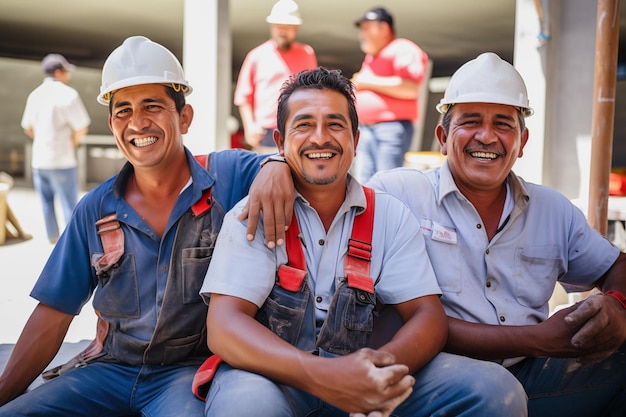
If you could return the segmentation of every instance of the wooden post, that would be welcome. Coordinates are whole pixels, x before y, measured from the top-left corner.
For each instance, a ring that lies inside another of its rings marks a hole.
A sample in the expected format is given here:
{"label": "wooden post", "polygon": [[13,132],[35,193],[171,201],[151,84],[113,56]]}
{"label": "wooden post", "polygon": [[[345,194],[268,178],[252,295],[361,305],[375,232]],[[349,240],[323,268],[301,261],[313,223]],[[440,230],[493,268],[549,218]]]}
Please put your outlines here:
{"label": "wooden post", "polygon": [[596,31],[595,67],[592,117],[592,142],[590,172],[588,211],[588,223],[605,237],[607,233],[608,222],[607,218],[609,181],[612,161],[612,153],[616,86],[617,62],[620,22],[620,0],[598,0]]}

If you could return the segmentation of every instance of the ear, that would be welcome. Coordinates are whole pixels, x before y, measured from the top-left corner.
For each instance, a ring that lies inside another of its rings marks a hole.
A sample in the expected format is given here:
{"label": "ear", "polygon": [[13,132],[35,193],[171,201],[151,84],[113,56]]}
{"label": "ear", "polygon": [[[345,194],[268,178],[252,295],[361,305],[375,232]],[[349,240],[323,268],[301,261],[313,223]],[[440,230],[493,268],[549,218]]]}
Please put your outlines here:
{"label": "ear", "polygon": [[438,124],[435,133],[437,138],[440,145],[442,155],[447,155],[447,135],[445,132],[445,130],[441,124]]}
{"label": "ear", "polygon": [[529,136],[529,130],[526,128],[525,128],[521,136],[521,144],[518,156],[518,158],[521,158],[523,155],[523,150],[527,143]]}
{"label": "ear", "polygon": [[193,119],[194,111],[191,105],[186,104],[181,111],[180,117],[181,129],[181,134],[185,134],[188,133],[189,128]]}
{"label": "ear", "polygon": [[356,156],[356,151],[358,146],[360,135],[360,131],[361,130],[357,129],[356,134],[354,138],[354,156]]}
{"label": "ear", "polygon": [[273,134],[273,138],[278,150],[279,154],[284,157],[284,139],[280,133],[278,129],[274,129]]}

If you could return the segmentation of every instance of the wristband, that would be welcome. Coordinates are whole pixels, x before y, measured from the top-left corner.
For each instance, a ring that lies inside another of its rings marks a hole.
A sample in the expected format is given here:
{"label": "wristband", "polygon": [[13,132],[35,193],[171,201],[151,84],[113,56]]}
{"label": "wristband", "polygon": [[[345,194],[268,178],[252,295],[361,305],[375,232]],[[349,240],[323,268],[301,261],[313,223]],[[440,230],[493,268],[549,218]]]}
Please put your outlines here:
{"label": "wristband", "polygon": [[618,291],[613,290],[609,290],[604,293],[604,295],[613,297],[617,299],[621,304],[624,309],[626,309],[626,298],[623,294]]}
{"label": "wristband", "polygon": [[260,166],[262,167],[266,165],[269,162],[275,161],[276,162],[281,162],[286,163],[286,158],[278,154],[272,154],[267,157],[260,162]]}

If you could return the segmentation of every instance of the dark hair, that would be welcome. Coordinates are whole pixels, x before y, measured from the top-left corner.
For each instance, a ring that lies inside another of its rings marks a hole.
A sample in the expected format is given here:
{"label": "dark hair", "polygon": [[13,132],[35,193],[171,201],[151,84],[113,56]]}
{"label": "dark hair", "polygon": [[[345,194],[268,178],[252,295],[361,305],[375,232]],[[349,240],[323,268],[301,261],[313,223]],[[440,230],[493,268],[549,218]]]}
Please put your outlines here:
{"label": "dark hair", "polygon": [[354,90],[354,86],[350,80],[342,75],[340,70],[329,70],[322,67],[317,67],[319,68],[306,70],[291,75],[287,81],[282,85],[278,101],[277,118],[277,128],[282,136],[285,137],[286,122],[289,110],[288,105],[288,101],[294,91],[301,89],[327,89],[339,92],[347,99],[349,116],[352,124],[352,132],[355,137],[358,129],[358,117],[355,104],[356,100]]}
{"label": "dark hair", "polygon": [[[169,97],[171,97],[175,104],[176,111],[180,114],[182,110],[186,103],[185,93],[181,90],[177,91],[169,85],[163,84]],[[111,93],[111,98],[109,101],[109,114],[112,115],[112,110],[113,98],[114,92]]]}
{"label": "dark hair", "polygon": [[[440,122],[443,128],[446,135],[449,133],[449,129],[451,121],[451,111],[454,105],[450,105],[446,112],[442,114]],[[523,132],[525,128],[525,119],[521,110],[517,107],[517,112],[520,128],[520,132]]]}

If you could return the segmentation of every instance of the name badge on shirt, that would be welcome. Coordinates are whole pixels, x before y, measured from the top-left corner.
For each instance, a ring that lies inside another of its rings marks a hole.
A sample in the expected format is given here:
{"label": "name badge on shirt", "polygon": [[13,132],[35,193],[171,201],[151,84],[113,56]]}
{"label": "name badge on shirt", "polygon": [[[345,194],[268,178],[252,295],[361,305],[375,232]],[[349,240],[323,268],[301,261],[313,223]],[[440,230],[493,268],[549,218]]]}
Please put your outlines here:
{"label": "name badge on shirt", "polygon": [[432,234],[431,238],[434,240],[450,244],[456,244],[457,240],[456,231],[452,228],[438,224],[433,222],[432,230]]}

